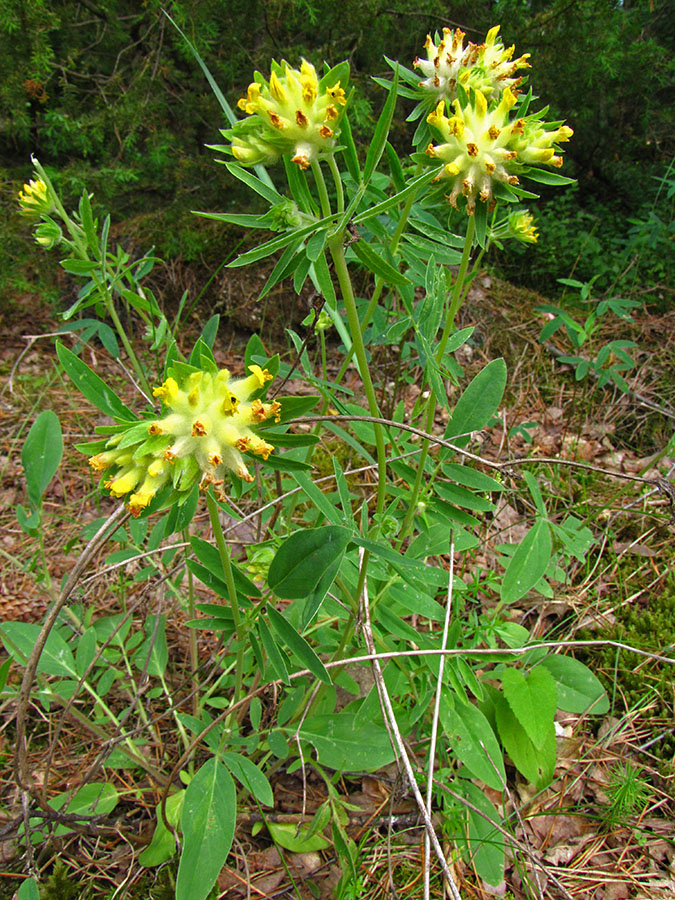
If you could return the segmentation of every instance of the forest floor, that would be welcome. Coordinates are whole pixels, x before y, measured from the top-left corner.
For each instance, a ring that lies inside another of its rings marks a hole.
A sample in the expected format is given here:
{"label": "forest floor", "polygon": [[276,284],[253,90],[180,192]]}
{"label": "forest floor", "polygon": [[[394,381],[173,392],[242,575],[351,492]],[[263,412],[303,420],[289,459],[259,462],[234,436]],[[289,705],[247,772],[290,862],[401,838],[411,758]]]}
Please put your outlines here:
{"label": "forest floor", "polygon": [[[675,897],[675,736],[673,670],[667,663],[613,647],[590,648],[583,659],[604,682],[610,697],[610,713],[601,717],[560,716],[557,765],[554,783],[537,794],[510,769],[508,865],[500,897],[632,900]],[[467,371],[500,355],[508,362],[509,384],[502,421],[481,433],[481,451],[494,458],[527,455],[575,459],[602,470],[653,477],[673,471],[674,459],[662,454],[672,436],[675,405],[675,311],[655,314],[642,310],[603,337],[635,340],[636,367],[627,374],[631,395],[597,386],[590,378],[577,383],[570,368],[557,362],[555,351],[570,352],[559,331],[547,349],[537,341],[544,320],[533,308],[544,299],[483,274],[471,292],[459,325],[476,325],[475,341],[461,361]],[[114,510],[115,502],[99,494],[84,457],[71,445],[91,438],[100,415],[58,374],[51,335],[60,326],[55,315],[27,294],[1,316],[0,365],[0,620],[40,621],[52,597],[37,544],[17,523],[16,506],[26,502],[20,449],[38,410],[51,407],[61,420],[66,449],[63,463],[45,498],[44,558],[52,585],[59,585],[82,551],[88,526]],[[549,494],[591,528],[596,538],[586,565],[579,565],[553,599],[530,594],[511,613],[537,636],[607,638],[656,654],[673,656],[675,645],[675,590],[672,497],[600,471],[550,470]],[[111,898],[165,900],[172,896],[170,868],[143,870],[135,857],[151,838],[156,799],[140,771],[109,770],[125,800],[106,829],[61,834],[33,848],[34,863],[45,880],[44,900]],[[359,846],[358,888],[345,898],[421,898],[423,834],[413,805],[392,768],[341,780],[336,787],[351,806],[348,830]],[[243,811],[230,858],[218,881],[219,897],[333,897],[340,871],[331,850],[295,852],[281,850],[253,826],[261,817],[255,807]],[[78,786],[80,774],[98,751],[96,739],[77,719],[67,718],[53,741],[60,712],[34,703],[30,718],[29,768],[35,787],[46,783],[48,796]],[[247,328],[261,327],[270,350],[285,349],[282,324],[305,314],[299,299],[280,309],[277,296],[261,311],[252,302],[256,284],[222,284],[222,311],[226,315],[214,353],[218,362],[240,372]],[[11,900],[26,869],[26,849],[17,833],[22,823],[21,796],[13,777],[13,701],[0,698],[0,899]],[[324,798],[321,781],[309,778],[304,793],[301,778],[280,768],[273,779],[276,805],[269,821],[297,822],[303,810],[311,815]],[[131,567],[86,581],[85,603],[99,615],[119,611],[122,581],[127,601],[149,590]],[[176,604],[167,635],[178,691],[188,649],[184,611]],[[121,368],[101,350],[86,349],[83,358],[126,399],[133,396]],[[463,900],[482,900],[495,894],[458,857],[452,866]],[[500,511],[504,531],[519,529],[520,512],[507,504]],[[157,740],[165,744],[164,766],[178,746],[168,723]],[[187,349],[200,330],[197,313],[179,338]],[[200,657],[210,657],[209,633],[200,632]],[[373,361],[385,377],[389,360],[377,350]],[[103,572],[110,547],[90,567]],[[208,518],[202,509],[195,520],[206,531]],[[8,683],[17,685],[21,671],[12,667]],[[53,742],[53,759],[47,772],[44,758]],[[405,401],[414,400],[416,385],[408,385]],[[433,896],[444,896],[439,880],[434,881]],[[152,610],[153,598],[148,593],[142,607]]]}

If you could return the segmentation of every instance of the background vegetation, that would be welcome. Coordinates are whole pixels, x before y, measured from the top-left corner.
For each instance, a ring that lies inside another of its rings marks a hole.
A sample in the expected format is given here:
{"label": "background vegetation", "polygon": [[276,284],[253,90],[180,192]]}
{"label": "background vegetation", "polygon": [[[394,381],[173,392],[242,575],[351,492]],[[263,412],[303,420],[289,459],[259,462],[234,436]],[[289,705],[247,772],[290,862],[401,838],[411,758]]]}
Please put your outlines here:
{"label": "background vegetation", "polygon": [[[351,114],[358,140],[385,97],[370,76],[389,72],[382,55],[413,62],[425,32],[457,25],[478,41],[495,21],[501,22],[504,41],[529,50],[537,69],[536,90],[552,102],[552,116],[567,120],[576,132],[566,155],[565,171],[580,183],[549,207],[545,190],[537,211],[542,220],[540,245],[500,263],[508,278],[552,295],[561,274],[585,281],[597,275],[597,289],[640,290],[661,307],[670,299],[666,286],[672,271],[674,181],[670,172],[674,152],[672,111],[674,18],[669,0],[613,2],[606,0],[513,0],[462,2],[391,0],[255,0],[194,0],[136,3],[129,0],[0,0],[0,52],[5,68],[0,90],[0,172],[4,186],[0,282],[8,299],[34,281],[39,271],[44,293],[51,289],[17,215],[9,213],[17,186],[31,174],[30,153],[38,154],[60,189],[75,202],[85,184],[98,202],[112,211],[118,238],[136,241],[166,259],[213,265],[229,254],[237,236],[191,215],[191,208],[230,209],[241,199],[226,179],[215,174],[207,144],[217,140],[223,115],[192,55],[161,12],[165,8],[189,36],[228,97],[243,94],[253,68],[265,69],[270,56],[295,60],[303,55],[332,64],[349,57],[359,99]],[[18,256],[29,260],[27,271],[16,268]],[[400,133],[408,110],[399,103]]]}

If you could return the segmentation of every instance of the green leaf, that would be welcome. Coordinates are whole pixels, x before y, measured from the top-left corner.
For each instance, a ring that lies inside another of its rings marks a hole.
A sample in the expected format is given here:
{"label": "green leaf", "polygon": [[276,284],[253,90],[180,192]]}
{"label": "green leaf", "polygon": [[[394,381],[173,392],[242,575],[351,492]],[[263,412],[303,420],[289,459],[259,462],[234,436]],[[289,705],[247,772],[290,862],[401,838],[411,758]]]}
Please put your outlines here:
{"label": "green leaf", "polygon": [[399,271],[376,252],[366,241],[362,239],[352,244],[350,248],[361,262],[372,272],[376,275],[384,279],[386,283],[393,285],[401,285],[410,284],[409,279],[402,275]]}
{"label": "green leaf", "polygon": [[516,717],[504,696],[495,691],[493,695],[497,726],[502,744],[520,773],[539,789],[549,784],[553,777],[555,768],[556,748],[554,724],[550,723],[550,730],[542,747],[537,749]]}
{"label": "green leaf", "polygon": [[566,185],[575,183],[575,179],[564,176],[556,172],[535,168],[530,168],[525,174],[528,179],[542,184],[558,186]]}
{"label": "green leaf", "polygon": [[33,877],[29,877],[23,881],[17,892],[17,900],[40,900],[39,891],[37,883]]}
{"label": "green leaf", "polygon": [[[225,576],[222,563],[218,549],[208,542],[194,535],[190,540],[191,549],[201,564],[222,584],[226,584]],[[247,597],[259,597],[260,589],[241,570],[236,564],[232,563],[233,576],[237,592]],[[210,582],[204,582],[210,586]],[[228,594],[222,596],[229,596]]]}
{"label": "green leaf", "polygon": [[[76,815],[85,818],[96,815],[107,815],[115,809],[119,799],[118,792],[112,784],[106,783],[89,783],[77,791],[72,798],[70,792],[63,793],[49,800],[49,805],[56,810],[62,810],[70,815]],[[69,833],[72,829],[65,825],[59,825],[54,834],[59,835]]]}
{"label": "green leaf", "polygon": [[38,414],[26,438],[22,451],[22,462],[25,472],[29,499],[34,507],[39,506],[43,494],[59,466],[63,453],[63,442],[61,429],[58,417],[52,410],[47,409]]}
{"label": "green leaf", "polygon": [[75,658],[78,675],[81,677],[87,669],[95,656],[97,648],[97,640],[95,628],[91,625],[79,638],[77,642]]}
{"label": "green leaf", "polygon": [[320,834],[309,835],[307,826],[298,826],[293,823],[275,823],[268,821],[266,825],[275,842],[288,851],[296,853],[303,853],[314,852],[330,848],[330,842]]}
{"label": "green leaf", "polygon": [[553,727],[555,713],[557,706],[557,693],[555,681],[550,673],[539,665],[526,674],[522,670],[514,668],[506,668],[501,675],[501,679],[503,692],[514,714],[536,748],[541,749],[548,738]]}
{"label": "green leaf", "polygon": [[287,684],[291,683],[285,658],[274,640],[267,624],[262,616],[260,616],[257,623],[261,640],[271,666],[277,677]]}
{"label": "green leaf", "polygon": [[357,225],[373,217],[385,212],[391,208],[398,205],[412,193],[416,193],[419,188],[433,180],[433,178],[441,173],[443,167],[432,169],[422,174],[412,181],[401,191],[389,198],[361,212],[353,218],[353,223]]}
{"label": "green leaf", "polygon": [[500,358],[492,361],[477,374],[464,391],[456,404],[444,436],[447,439],[481,430],[492,418],[496,412],[502,399],[506,383],[506,367],[504,359]]}
{"label": "green leaf", "polygon": [[[78,678],[74,657],[68,645],[57,631],[52,630],[48,637],[38,662],[37,672],[50,675],[74,678]],[[20,622],[7,622],[0,625],[0,636],[7,651],[19,665],[24,667],[37,641],[42,628],[38,625]]]}
{"label": "green leaf", "polygon": [[137,418],[131,410],[124,404],[113,390],[81,360],[63,345],[57,341],[56,348],[58,357],[66,373],[81,393],[95,406],[102,412],[116,420],[129,421],[135,421]]}
{"label": "green leaf", "polygon": [[273,205],[283,202],[284,198],[276,190],[272,185],[263,181],[245,168],[235,163],[225,162],[225,166],[230,173],[239,180],[261,196]]}
{"label": "green leaf", "polygon": [[134,655],[134,663],[140,671],[144,671],[151,676],[160,676],[164,674],[168,661],[168,648],[165,630],[166,620],[164,615],[151,615],[146,618],[144,625],[146,638]]}
{"label": "green leaf", "polygon": [[365,184],[369,182],[378,164],[386,145],[396,104],[399,74],[397,66],[395,71],[393,84],[390,90],[370,141],[365,163],[363,180]]}
{"label": "green leaf", "polygon": [[475,705],[458,700],[455,702],[449,692],[444,690],[440,710],[440,718],[451,752],[469,769],[473,776],[480,779],[490,787],[496,790],[503,790],[506,779],[502,754],[494,733],[485,715]]}
{"label": "green leaf", "polygon": [[237,752],[223,752],[222,757],[223,763],[227,766],[231,773],[241,784],[245,788],[250,791],[259,803],[266,806],[274,807],[274,797],[271,785],[264,773],[247,757]]}
{"label": "green leaf", "polygon": [[285,618],[272,606],[268,604],[267,612],[271,625],[290,650],[301,662],[307,668],[321,681],[328,685],[332,684],[331,678],[323,663],[308,643]]}
{"label": "green leaf", "polygon": [[[139,864],[144,867],[152,867],[160,865],[169,860],[176,853],[176,837],[167,829],[158,806],[157,811],[157,822],[151,843],[138,857]],[[184,800],[185,790],[180,790],[167,798],[165,806],[166,818],[171,825],[177,827]]]}
{"label": "green leaf", "polygon": [[552,544],[550,528],[547,520],[540,518],[529,531],[509,561],[506,570],[502,583],[500,593],[503,603],[513,603],[525,596],[537,583],[543,576],[551,558]]}
{"label": "green leaf", "polygon": [[292,230],[272,239],[261,245],[239,256],[229,264],[228,268],[242,267],[267,257],[282,249],[292,242],[314,233],[319,227],[330,225],[333,221],[333,217],[329,216],[304,227]]}
{"label": "green leaf", "polygon": [[183,836],[183,846],[176,883],[176,900],[206,900],[227,858],[233,840],[236,821],[236,791],[233,779],[227,768],[213,756],[201,768],[192,779],[187,787],[180,819]]}
{"label": "green leaf", "polygon": [[60,264],[67,273],[79,275],[89,275],[96,271],[99,265],[99,263],[77,258],[67,259],[61,260]]}
{"label": "green leaf", "polygon": [[554,678],[557,688],[557,703],[559,708],[572,713],[583,714],[589,711],[594,714],[606,714],[609,709],[609,701],[606,693],[601,683],[591,671],[582,663],[572,657],[557,654],[549,656],[542,660],[539,667],[545,668]]}
{"label": "green leaf", "polygon": [[339,526],[324,526],[319,528],[298,530],[284,541],[274,557],[268,573],[268,584],[277,596],[283,599],[294,599],[308,596],[317,586],[325,572],[343,555],[351,537],[351,532],[346,528]]}
{"label": "green leaf", "polygon": [[467,833],[467,849],[478,875],[490,885],[497,886],[503,881],[505,861],[505,838],[496,826],[501,825],[501,817],[485,793],[475,784],[462,780],[459,788],[469,802],[479,810],[483,815],[467,807],[466,811]]}
{"label": "green leaf", "polygon": [[357,724],[356,717],[348,712],[317,716],[305,720],[300,731],[300,737],[315,746],[319,763],[338,771],[358,771],[363,770],[374,771],[393,761],[394,755],[386,728],[371,721]]}
{"label": "green leaf", "polygon": [[344,516],[340,511],[333,503],[331,499],[327,497],[311,479],[307,471],[294,471],[294,479],[302,489],[305,495],[332,525],[340,527],[345,520]]}

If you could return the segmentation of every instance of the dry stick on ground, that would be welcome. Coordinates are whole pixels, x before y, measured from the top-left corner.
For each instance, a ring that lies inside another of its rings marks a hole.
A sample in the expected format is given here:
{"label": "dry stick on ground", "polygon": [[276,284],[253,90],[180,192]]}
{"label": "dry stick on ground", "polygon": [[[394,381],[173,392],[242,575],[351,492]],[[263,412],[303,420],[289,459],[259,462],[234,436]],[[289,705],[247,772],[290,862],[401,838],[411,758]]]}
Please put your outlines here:
{"label": "dry stick on ground", "polygon": [[649,479],[644,477],[616,471],[576,461],[552,457],[519,457],[500,463],[491,461],[468,451],[446,440],[409,425],[380,417],[345,415],[317,415],[309,417],[300,417],[290,420],[283,424],[312,423],[320,420],[333,421],[356,421],[384,425],[406,431],[454,451],[466,458],[490,468],[501,471],[506,470],[513,466],[534,463],[545,463],[583,469],[621,479],[647,484],[665,494],[670,502],[671,508],[675,506],[675,488],[671,482],[664,478]]}
{"label": "dry stick on ground", "polygon": [[[399,730],[394,711],[390,700],[379,660],[376,654],[373,663],[373,671],[382,706],[383,718],[388,721],[390,732],[394,735],[396,746],[403,764],[410,787],[424,822],[425,828],[440,864],[454,900],[462,900],[456,885],[436,833],[430,816],[416,781],[404,742]],[[366,643],[370,652],[374,654],[375,648],[370,619],[367,579],[364,579],[361,600],[363,611],[363,632]],[[363,549],[360,554],[363,560]]]}

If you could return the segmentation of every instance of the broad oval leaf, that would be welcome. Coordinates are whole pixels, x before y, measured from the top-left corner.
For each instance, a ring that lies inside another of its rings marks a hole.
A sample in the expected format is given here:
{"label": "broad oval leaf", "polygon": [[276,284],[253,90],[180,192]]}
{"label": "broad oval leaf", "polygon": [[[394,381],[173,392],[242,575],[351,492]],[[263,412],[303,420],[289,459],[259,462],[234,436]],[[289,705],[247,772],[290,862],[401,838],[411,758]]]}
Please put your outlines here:
{"label": "broad oval leaf", "polygon": [[33,506],[37,507],[43,494],[59,466],[63,453],[63,441],[60,423],[56,414],[47,408],[38,414],[25,440],[22,452],[22,462],[25,472],[29,498]]}
{"label": "broad oval leaf", "polygon": [[[71,649],[58,632],[52,631],[48,637],[38,662],[37,672],[50,675],[74,678],[78,678],[75,662]],[[25,666],[32,650],[37,642],[41,629],[40,625],[18,622],[6,622],[0,626],[0,637],[7,651],[19,665]]]}
{"label": "broad oval leaf", "polygon": [[394,754],[386,728],[371,721],[359,722],[355,716],[349,713],[316,716],[305,720],[300,730],[300,738],[309,742],[315,747],[319,763],[337,771],[357,771],[361,770],[374,771],[393,761]]}
{"label": "broad oval leaf", "polygon": [[501,358],[492,361],[475,376],[463,392],[456,404],[444,436],[447,439],[477,431],[485,427],[497,411],[505,390],[507,373],[505,361]]}
{"label": "broad oval leaf", "polygon": [[506,668],[501,675],[503,693],[514,714],[536,748],[541,749],[548,738],[552,729],[557,705],[557,693],[555,681],[550,673],[539,665],[526,674],[520,669]]}
{"label": "broad oval leaf", "polygon": [[440,719],[452,752],[466,767],[473,775],[495,790],[503,790],[506,780],[502,753],[494,733],[485,715],[473,704],[458,701],[454,702],[449,694],[444,692],[440,709]]}
{"label": "broad oval leaf", "polygon": [[308,596],[318,584],[324,574],[344,552],[351,538],[351,531],[341,526],[334,525],[310,529],[305,529],[294,533],[282,544],[271,563],[268,575],[268,583],[271,590],[281,599],[296,599]]}
{"label": "broad oval leaf", "polygon": [[551,557],[552,545],[550,528],[548,522],[544,519],[538,519],[534,526],[530,529],[508,563],[501,587],[501,600],[506,603],[511,603],[515,602],[527,594],[543,576]]}
{"label": "broad oval leaf", "polygon": [[274,797],[271,785],[264,774],[248,757],[236,752],[223,752],[222,760],[232,774],[241,784],[245,788],[251,792],[256,799],[262,804],[270,807],[274,805]]}
{"label": "broad oval leaf", "polygon": [[192,779],[187,787],[180,819],[183,836],[183,846],[176,883],[176,900],[206,900],[228,856],[234,835],[236,820],[236,789],[229,769],[212,756],[201,768]]}
{"label": "broad oval leaf", "polygon": [[609,709],[609,702],[606,692],[597,677],[582,663],[572,657],[557,654],[546,657],[540,664],[553,676],[556,683],[558,696],[557,703],[559,708],[572,713],[582,714],[588,711],[595,714],[606,714]]}

